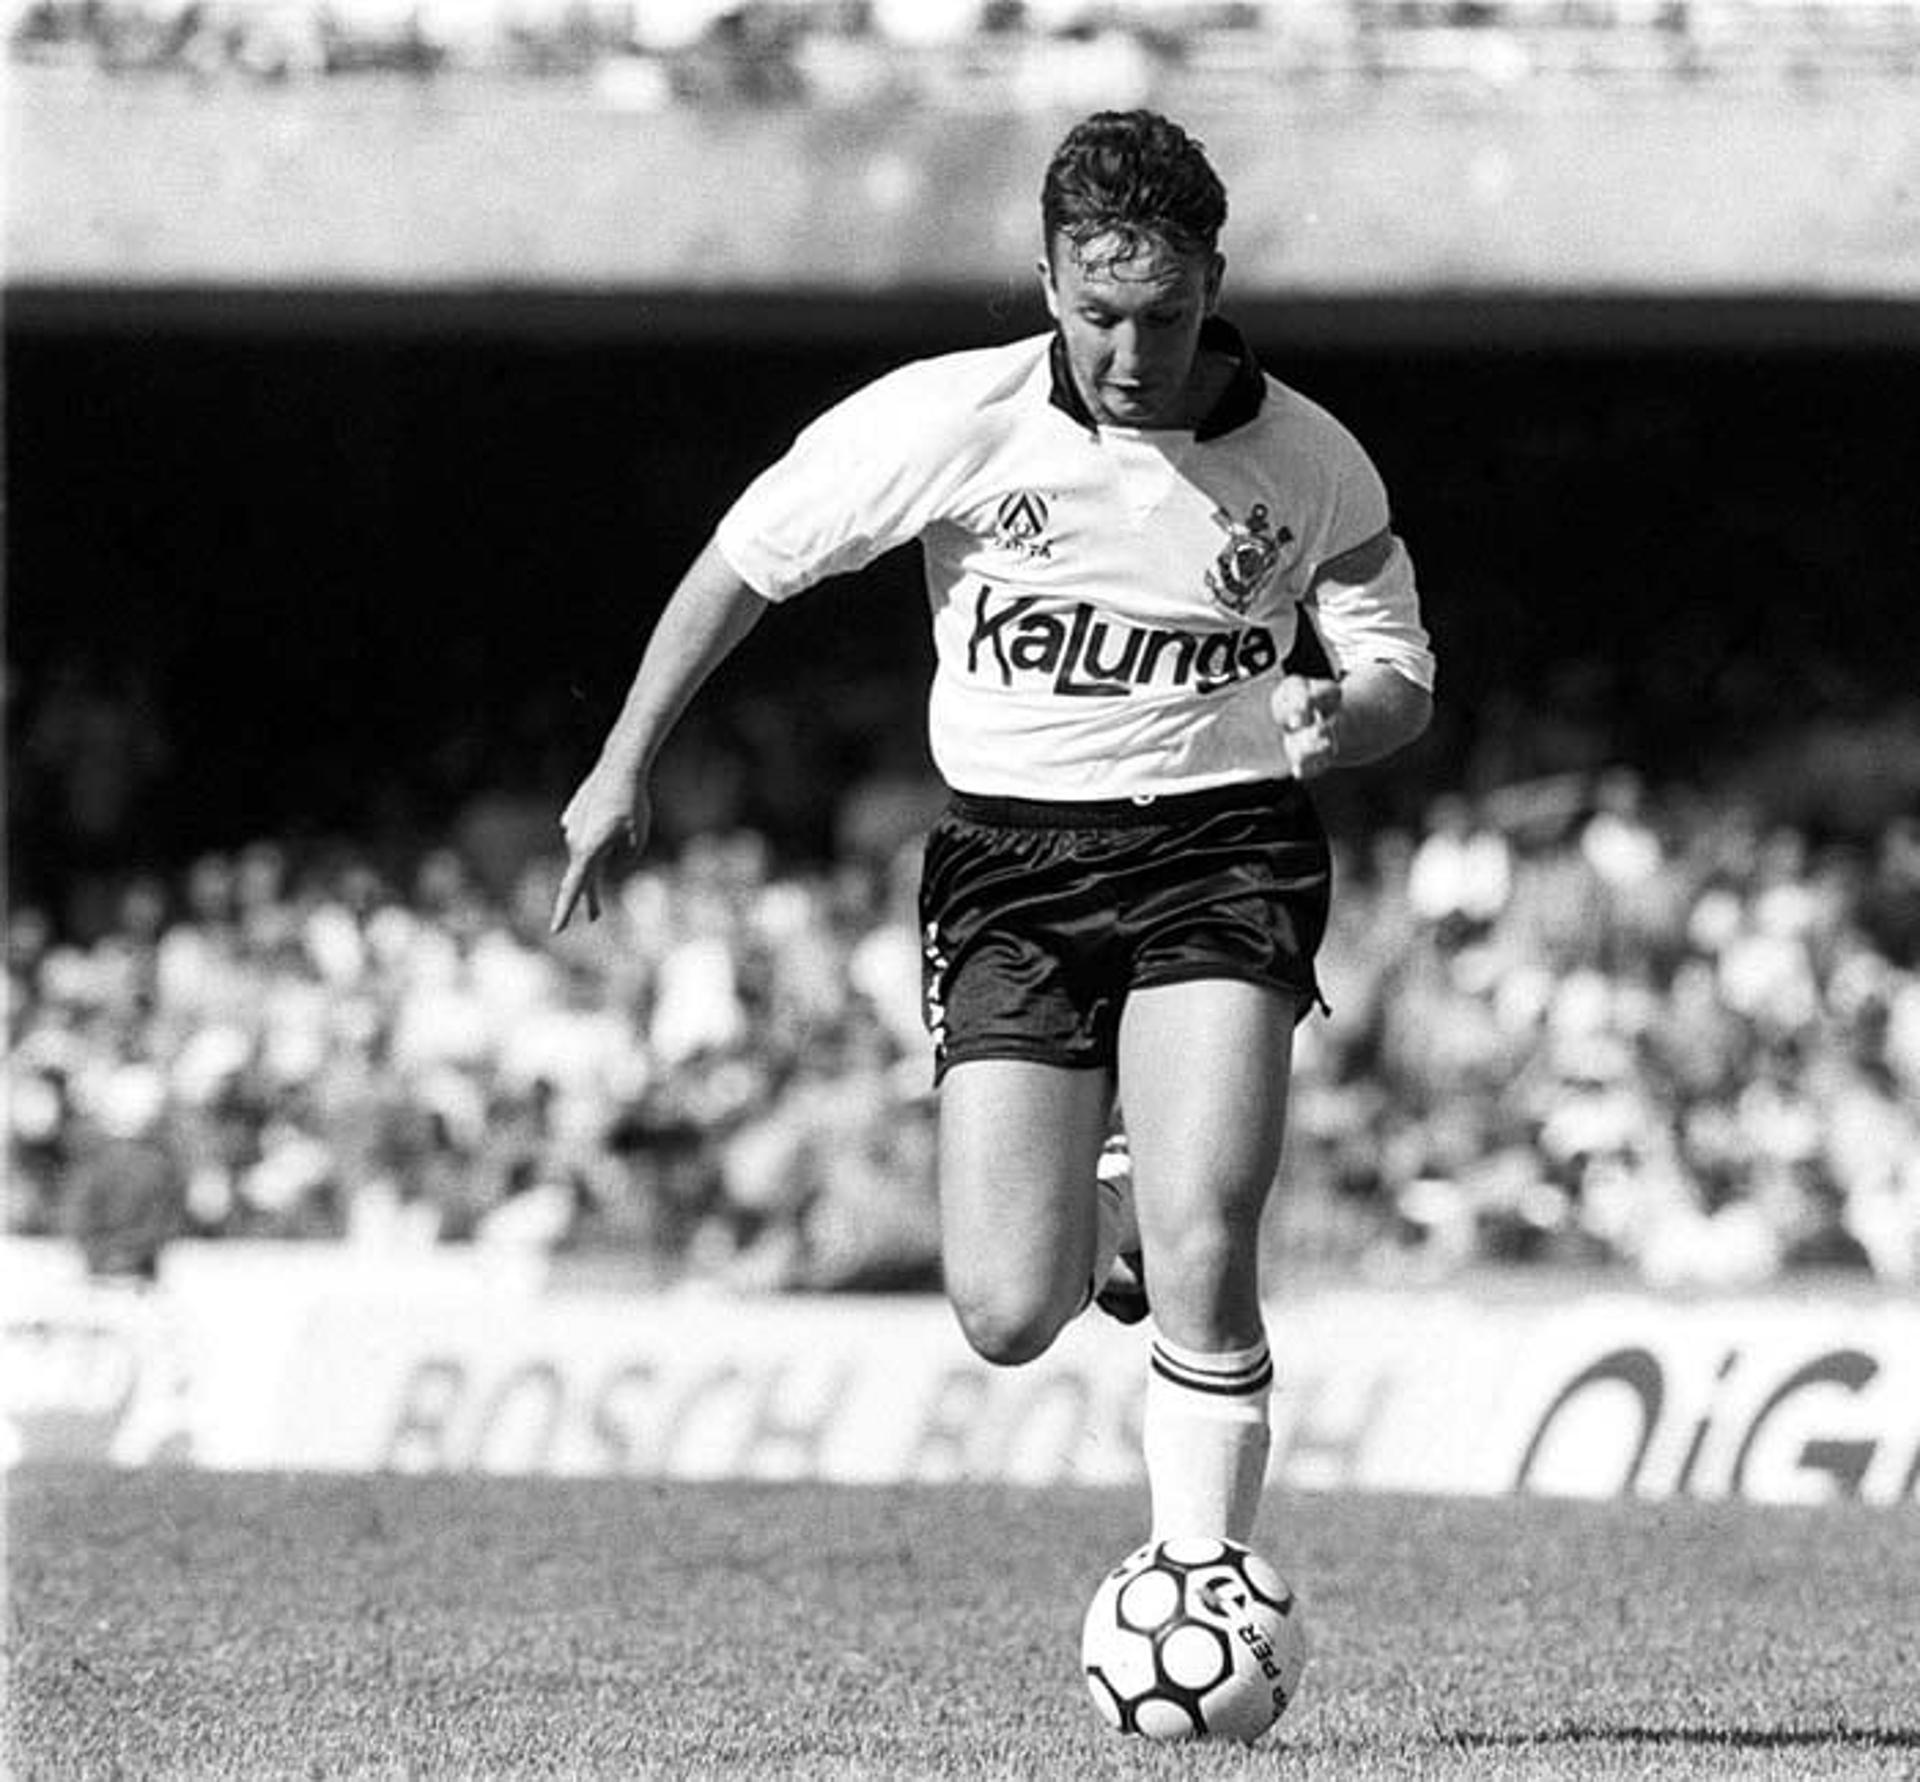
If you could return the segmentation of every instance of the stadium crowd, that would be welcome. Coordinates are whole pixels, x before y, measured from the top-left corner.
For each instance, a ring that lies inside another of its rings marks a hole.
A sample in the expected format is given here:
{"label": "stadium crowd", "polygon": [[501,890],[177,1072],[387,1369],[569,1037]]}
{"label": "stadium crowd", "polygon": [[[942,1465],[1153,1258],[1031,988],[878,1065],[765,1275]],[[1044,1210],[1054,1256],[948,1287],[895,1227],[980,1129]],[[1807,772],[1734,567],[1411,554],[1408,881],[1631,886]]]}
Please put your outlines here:
{"label": "stadium crowd", "polygon": [[[895,795],[891,815],[829,865],[792,866],[753,830],[728,830],[637,866],[603,922],[552,942],[545,931],[558,864],[544,805],[514,822],[467,823],[401,873],[354,844],[255,844],[202,856],[174,880],[132,874],[86,933],[29,900],[9,912],[8,1229],[74,1237],[100,1271],[142,1275],[177,1235],[320,1238],[378,1245],[507,1244],[773,1288],[907,1287],[931,1282],[936,1267],[929,1075],[920,1023],[912,800]],[[1733,796],[1648,787],[1618,766],[1479,796],[1443,794],[1418,826],[1340,842],[1335,921],[1322,961],[1333,1018],[1304,1025],[1284,1188],[1271,1231],[1281,1259],[1426,1273],[1496,1260],[1597,1263],[1663,1283],[1726,1284],[1827,1267],[1920,1282],[1920,820],[1894,820],[1867,841],[1827,844]]]}
{"label": "stadium crowd", "polygon": [[886,96],[936,102],[994,89],[1000,102],[1083,104],[1089,87],[1112,97],[1190,74],[1229,88],[1257,82],[1435,79],[1504,87],[1535,77],[1775,78],[1912,71],[1920,61],[1920,5],[1913,0],[1816,0],[1787,8],[1764,0],[485,0],[15,0],[5,14],[15,63],[117,74],[152,73],[278,81],[345,75],[481,75],[585,81],[622,106],[693,101],[869,103]]}

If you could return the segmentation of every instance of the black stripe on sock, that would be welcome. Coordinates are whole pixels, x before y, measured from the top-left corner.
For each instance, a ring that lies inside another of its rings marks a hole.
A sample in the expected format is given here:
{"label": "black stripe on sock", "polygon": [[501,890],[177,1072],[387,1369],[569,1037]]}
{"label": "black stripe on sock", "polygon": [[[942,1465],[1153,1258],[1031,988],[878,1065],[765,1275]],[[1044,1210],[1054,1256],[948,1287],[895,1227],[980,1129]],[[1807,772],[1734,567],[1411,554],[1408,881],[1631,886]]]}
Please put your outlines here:
{"label": "black stripe on sock", "polygon": [[1150,1350],[1150,1366],[1162,1377],[1180,1388],[1221,1396],[1249,1396],[1270,1386],[1274,1378],[1274,1369],[1270,1353],[1263,1350],[1257,1361],[1233,1370],[1209,1373],[1172,1359],[1156,1343]]}

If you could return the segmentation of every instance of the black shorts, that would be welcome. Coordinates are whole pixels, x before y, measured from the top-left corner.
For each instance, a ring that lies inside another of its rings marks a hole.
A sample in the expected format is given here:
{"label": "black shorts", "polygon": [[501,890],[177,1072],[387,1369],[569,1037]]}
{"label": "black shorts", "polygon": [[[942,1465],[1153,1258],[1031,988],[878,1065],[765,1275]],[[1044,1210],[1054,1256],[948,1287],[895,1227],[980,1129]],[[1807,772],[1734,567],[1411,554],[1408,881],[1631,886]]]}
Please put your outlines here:
{"label": "black shorts", "polygon": [[1058,803],[956,795],[928,836],[920,895],[925,1020],[934,1040],[936,1080],[954,1062],[986,1058],[1027,1059],[1070,1067],[1112,1067],[1121,1008],[1133,988],[1210,978],[1243,980],[1295,994],[1304,1013],[1320,996],[1312,962],[1326,928],[1331,872],[1326,832],[1304,786],[1282,780],[1136,801]]}

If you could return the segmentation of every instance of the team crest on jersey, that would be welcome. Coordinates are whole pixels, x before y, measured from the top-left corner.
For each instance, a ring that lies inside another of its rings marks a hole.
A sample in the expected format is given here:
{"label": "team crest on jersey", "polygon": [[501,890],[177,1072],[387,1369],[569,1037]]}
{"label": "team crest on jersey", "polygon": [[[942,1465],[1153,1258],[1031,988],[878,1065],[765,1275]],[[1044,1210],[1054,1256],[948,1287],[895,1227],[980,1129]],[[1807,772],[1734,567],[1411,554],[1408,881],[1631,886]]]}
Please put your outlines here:
{"label": "team crest on jersey", "polygon": [[996,510],[994,543],[997,548],[1027,560],[1051,559],[1051,546],[1045,535],[1049,516],[1048,506],[1044,498],[1034,490],[1020,489],[1006,496]]}
{"label": "team crest on jersey", "polygon": [[1224,508],[1216,509],[1212,518],[1228,532],[1228,538],[1205,577],[1206,584],[1216,601],[1231,612],[1244,615],[1273,577],[1278,565],[1281,547],[1294,539],[1291,530],[1283,526],[1276,532],[1264,503],[1255,503],[1244,522],[1236,521]]}

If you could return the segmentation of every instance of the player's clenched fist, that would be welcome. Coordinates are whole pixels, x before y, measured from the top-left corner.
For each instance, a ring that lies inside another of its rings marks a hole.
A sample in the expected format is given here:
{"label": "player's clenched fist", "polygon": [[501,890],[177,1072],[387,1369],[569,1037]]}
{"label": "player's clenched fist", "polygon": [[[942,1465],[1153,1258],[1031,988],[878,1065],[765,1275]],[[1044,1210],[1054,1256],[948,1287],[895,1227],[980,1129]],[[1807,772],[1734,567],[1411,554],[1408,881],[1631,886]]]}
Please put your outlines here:
{"label": "player's clenched fist", "polygon": [[550,930],[556,934],[564,929],[584,895],[589,921],[598,919],[601,903],[600,875],[607,860],[620,849],[644,847],[650,825],[650,804],[645,785],[629,773],[614,770],[603,761],[582,783],[562,813],[561,825],[568,852],[568,864],[556,897]]}
{"label": "player's clenched fist", "polygon": [[1282,679],[1272,697],[1272,709],[1292,771],[1301,781],[1313,778],[1337,764],[1342,690],[1339,681],[1289,674]]}

